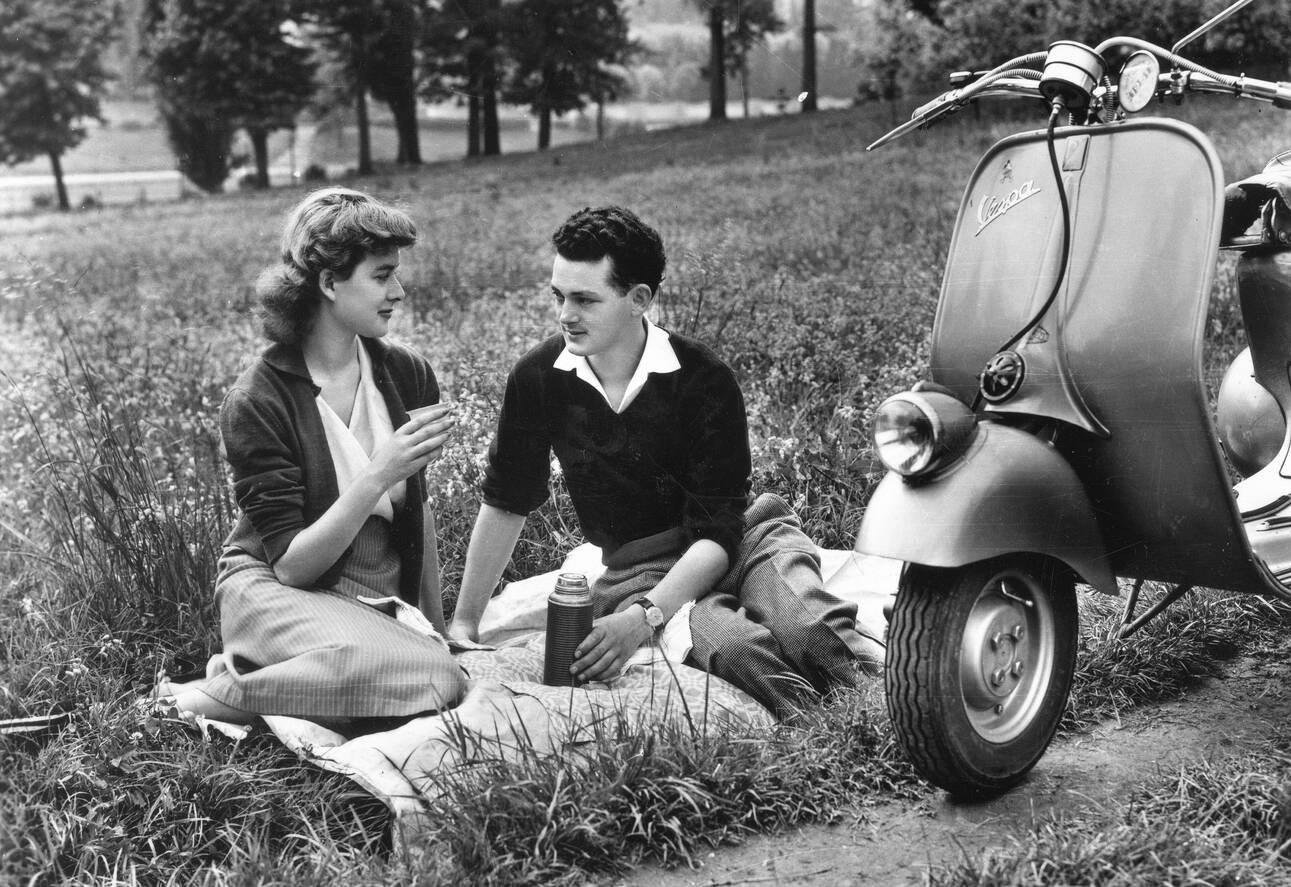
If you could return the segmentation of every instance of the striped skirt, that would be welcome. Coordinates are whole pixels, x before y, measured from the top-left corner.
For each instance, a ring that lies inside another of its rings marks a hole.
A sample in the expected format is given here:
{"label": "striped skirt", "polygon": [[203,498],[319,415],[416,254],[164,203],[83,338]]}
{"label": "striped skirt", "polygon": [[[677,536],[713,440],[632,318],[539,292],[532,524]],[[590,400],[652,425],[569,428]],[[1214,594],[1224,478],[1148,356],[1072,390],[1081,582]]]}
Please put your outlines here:
{"label": "striped skirt", "polygon": [[279,583],[269,565],[239,550],[227,550],[220,561],[216,589],[224,651],[204,691],[221,703],[259,715],[284,715],[315,719],[399,717],[452,707],[466,692],[466,677],[441,639],[427,637],[356,599],[359,595],[380,597],[398,594],[400,562],[390,543],[389,524],[371,516],[356,538],[343,573],[333,589],[304,590]]}

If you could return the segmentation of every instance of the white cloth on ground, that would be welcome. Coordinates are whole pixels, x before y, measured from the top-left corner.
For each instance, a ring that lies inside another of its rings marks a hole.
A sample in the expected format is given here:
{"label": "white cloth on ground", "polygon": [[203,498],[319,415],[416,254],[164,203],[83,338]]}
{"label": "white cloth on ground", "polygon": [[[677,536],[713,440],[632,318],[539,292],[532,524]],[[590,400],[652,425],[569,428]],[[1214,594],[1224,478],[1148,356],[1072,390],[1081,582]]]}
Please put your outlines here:
{"label": "white cloth on ground", "polygon": [[[731,685],[679,663],[689,648],[687,619],[675,617],[666,630],[674,634],[664,649],[667,659],[646,648],[616,680],[580,688],[547,687],[539,683],[547,597],[559,572],[584,572],[591,581],[602,569],[598,548],[585,544],[573,550],[559,570],[508,584],[490,603],[481,626],[481,641],[498,649],[463,653],[458,660],[472,675],[471,690],[459,706],[442,714],[416,718],[395,729],[351,738],[304,719],[274,716],[263,720],[282,743],[318,767],[345,775],[385,803],[400,821],[399,832],[404,840],[415,839],[419,818],[436,791],[436,774],[444,768],[469,763],[464,740],[492,755],[521,756],[533,750],[555,753],[589,740],[595,724],[613,715],[656,723],[681,720],[713,732],[728,729],[733,722],[769,727],[774,721],[760,705]],[[820,550],[826,590],[858,605],[858,627],[875,637],[883,637],[883,608],[896,592],[901,563],[840,550]],[[396,614],[415,624],[420,613],[396,607]],[[373,601],[377,606],[390,607],[389,601]]]}

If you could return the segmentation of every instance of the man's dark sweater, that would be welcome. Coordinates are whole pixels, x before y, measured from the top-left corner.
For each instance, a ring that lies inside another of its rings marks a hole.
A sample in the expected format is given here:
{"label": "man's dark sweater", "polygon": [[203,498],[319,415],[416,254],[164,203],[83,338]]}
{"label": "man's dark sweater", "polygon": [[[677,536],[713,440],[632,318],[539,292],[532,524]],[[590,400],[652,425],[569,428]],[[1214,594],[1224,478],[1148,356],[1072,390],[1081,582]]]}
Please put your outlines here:
{"label": "man's dark sweater", "polygon": [[622,413],[616,415],[601,394],[571,371],[552,366],[565,346],[561,335],[548,339],[522,357],[510,375],[483,485],[485,504],[525,516],[547,499],[551,452],[557,456],[585,537],[608,555],[624,543],[680,527],[688,542],[709,538],[724,547],[733,564],[743,533],[743,517],[750,486],[751,463],[743,398],[732,372],[706,346],[672,332],[669,339],[681,368],[675,372],[652,374],[638,395]]}

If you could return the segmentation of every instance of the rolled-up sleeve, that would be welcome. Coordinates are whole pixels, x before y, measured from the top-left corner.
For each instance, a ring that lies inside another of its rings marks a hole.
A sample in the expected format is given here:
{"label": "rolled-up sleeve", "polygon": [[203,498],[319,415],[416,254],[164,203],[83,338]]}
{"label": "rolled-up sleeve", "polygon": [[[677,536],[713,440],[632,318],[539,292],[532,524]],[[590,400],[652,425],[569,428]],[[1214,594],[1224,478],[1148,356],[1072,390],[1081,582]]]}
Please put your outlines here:
{"label": "rolled-up sleeve", "polygon": [[717,365],[693,379],[686,394],[683,417],[688,443],[687,466],[683,483],[686,493],[682,514],[682,528],[691,541],[708,538],[720,545],[734,564],[744,533],[744,514],[750,489],[751,461],[745,408],[742,394],[733,373],[723,365]]}
{"label": "rolled-up sleeve", "polygon": [[517,367],[508,378],[502,406],[494,439],[488,451],[488,461],[482,486],[482,494],[485,504],[519,515],[527,515],[547,500],[550,473],[551,443],[542,411],[541,385],[534,379],[529,379],[523,367]]}
{"label": "rolled-up sleeve", "polygon": [[285,418],[254,399],[245,390],[233,389],[226,397],[220,410],[220,427],[228,461],[232,469],[234,497],[259,536],[270,564],[277,561],[304,526],[304,508],[305,492],[301,468],[294,455]]}

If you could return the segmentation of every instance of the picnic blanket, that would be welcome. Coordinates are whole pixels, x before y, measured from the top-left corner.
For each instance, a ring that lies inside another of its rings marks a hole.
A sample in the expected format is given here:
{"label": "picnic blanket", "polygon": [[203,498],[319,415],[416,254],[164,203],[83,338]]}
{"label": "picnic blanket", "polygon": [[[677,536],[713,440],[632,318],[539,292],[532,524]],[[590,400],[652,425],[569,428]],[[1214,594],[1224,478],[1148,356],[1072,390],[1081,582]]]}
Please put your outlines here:
{"label": "picnic blanket", "polygon": [[[542,684],[546,599],[559,571],[585,572],[591,582],[603,570],[598,549],[586,543],[572,552],[559,570],[511,583],[491,601],[481,625],[481,642],[494,648],[463,651],[456,658],[469,675],[469,690],[461,705],[443,713],[415,718],[397,728],[350,737],[317,723],[293,717],[265,716],[263,722],[281,742],[311,764],[349,777],[388,806],[404,836],[437,793],[437,774],[483,759],[494,760],[570,750],[593,740],[601,730],[675,722],[709,734],[741,726],[771,726],[773,718],[761,705],[729,683],[681,663],[690,647],[684,611],[672,619],[657,645],[641,648],[616,679],[573,687],[552,687]],[[858,627],[875,638],[883,637],[883,607],[895,592],[901,563],[846,551],[820,550],[827,590],[858,605]],[[236,737],[246,735],[246,729],[197,717],[194,726]]]}

